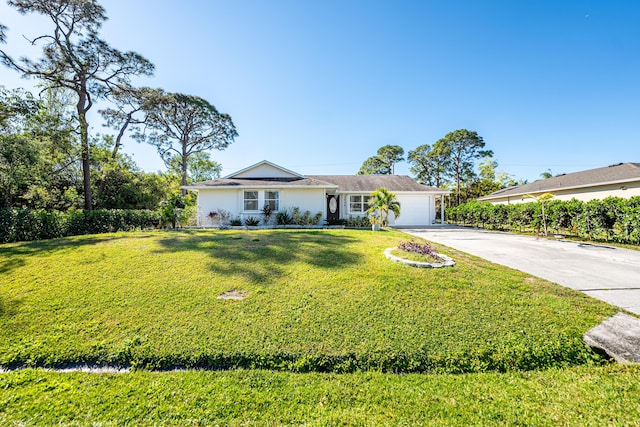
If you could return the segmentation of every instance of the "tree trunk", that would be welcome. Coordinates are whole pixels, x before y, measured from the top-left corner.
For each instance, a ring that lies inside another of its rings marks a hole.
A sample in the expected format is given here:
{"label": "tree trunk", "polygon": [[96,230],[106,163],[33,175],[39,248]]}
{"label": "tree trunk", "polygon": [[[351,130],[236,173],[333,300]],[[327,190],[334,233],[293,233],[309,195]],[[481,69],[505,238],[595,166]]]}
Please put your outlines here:
{"label": "tree trunk", "polygon": [[92,193],[90,177],[90,154],[89,145],[88,124],[86,120],[86,114],[78,107],[79,113],[81,140],[81,153],[83,176],[84,202],[84,208],[89,211],[93,209]]}
{"label": "tree trunk", "polygon": [[[182,156],[182,161],[181,170],[182,174],[181,179],[181,186],[186,186],[187,184],[187,163],[188,155],[186,151],[186,145],[187,144],[183,143]],[[185,197],[187,192],[186,189],[182,188],[181,191],[181,196]]]}

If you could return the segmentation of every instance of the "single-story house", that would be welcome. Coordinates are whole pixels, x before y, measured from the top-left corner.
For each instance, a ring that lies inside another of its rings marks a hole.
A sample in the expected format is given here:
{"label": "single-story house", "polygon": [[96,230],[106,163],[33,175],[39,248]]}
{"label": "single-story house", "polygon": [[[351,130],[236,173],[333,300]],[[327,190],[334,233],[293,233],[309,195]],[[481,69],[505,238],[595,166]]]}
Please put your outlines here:
{"label": "single-story house", "polygon": [[482,201],[488,201],[494,204],[508,204],[529,202],[533,200],[526,195],[539,195],[551,192],[556,200],[570,200],[574,198],[585,202],[594,199],[604,199],[610,196],[628,198],[635,196],[640,196],[640,163],[621,163],[604,167],[560,175],[518,186],[503,189],[478,199]]}
{"label": "single-story house", "polygon": [[198,192],[198,224],[202,226],[212,225],[208,213],[222,209],[229,212],[233,218],[245,219],[249,217],[261,218],[263,208],[267,203],[274,213],[297,207],[303,212],[310,211],[312,215],[322,212],[322,223],[329,220],[347,219],[351,216],[364,216],[368,207],[367,202],[371,193],[382,186],[396,194],[401,207],[401,213],[397,219],[391,213],[388,224],[395,227],[428,226],[438,221],[442,223],[444,211],[436,218],[436,198],[442,200],[450,191],[420,184],[408,176],[389,175],[303,175],[287,169],[265,160],[222,178],[196,183],[183,187]]}

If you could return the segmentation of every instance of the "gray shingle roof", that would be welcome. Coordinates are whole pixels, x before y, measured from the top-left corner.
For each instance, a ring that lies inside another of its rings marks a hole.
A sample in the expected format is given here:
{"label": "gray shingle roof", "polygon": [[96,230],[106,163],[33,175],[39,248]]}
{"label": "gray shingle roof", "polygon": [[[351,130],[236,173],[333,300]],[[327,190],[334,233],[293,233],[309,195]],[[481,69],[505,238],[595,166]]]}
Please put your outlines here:
{"label": "gray shingle roof", "polygon": [[519,186],[503,189],[478,199],[480,200],[488,200],[505,197],[544,192],[552,192],[567,189],[571,189],[595,186],[610,183],[620,183],[634,181],[640,181],[640,163],[630,163],[628,162],[589,170],[565,174],[537,181]]}
{"label": "gray shingle roof", "polygon": [[371,192],[381,187],[383,187],[393,192],[404,191],[446,191],[437,188],[420,184],[408,176],[402,175],[314,175],[308,177],[337,185],[340,192]]}
{"label": "gray shingle roof", "polygon": [[236,187],[313,187],[336,188],[341,192],[371,192],[383,186],[393,192],[418,191],[445,192],[446,190],[420,184],[408,176],[394,175],[314,175],[301,178],[223,178],[191,184],[186,187],[201,189],[205,188]]}
{"label": "gray shingle roof", "polygon": [[315,179],[311,177],[307,177],[303,178],[244,178],[240,179],[236,178],[223,178],[191,184],[189,187],[205,188],[206,187],[236,187],[240,186],[251,187],[272,187],[276,186],[281,187],[291,186],[312,187],[321,187],[334,188],[335,185]]}

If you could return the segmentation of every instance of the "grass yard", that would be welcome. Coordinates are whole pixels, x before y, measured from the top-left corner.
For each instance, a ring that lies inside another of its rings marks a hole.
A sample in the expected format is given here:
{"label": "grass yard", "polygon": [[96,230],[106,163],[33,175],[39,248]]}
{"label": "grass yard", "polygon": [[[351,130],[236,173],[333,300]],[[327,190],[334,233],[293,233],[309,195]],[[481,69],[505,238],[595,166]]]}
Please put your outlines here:
{"label": "grass yard", "polygon": [[[447,248],[441,251],[457,260],[454,268],[417,269],[385,259],[383,251],[408,237],[397,231],[314,230],[198,231],[125,233],[75,237],[49,241],[0,245],[0,366],[28,368],[0,374],[0,425],[493,425],[636,425],[640,417],[640,367],[608,364],[582,343],[583,333],[617,311],[614,307],[561,287]],[[126,374],[98,374],[44,371],[41,367],[64,367],[78,364],[116,365],[137,368]],[[219,369],[159,372],[145,370],[177,367]],[[221,300],[218,296],[232,291],[244,300]]]}
{"label": "grass yard", "polygon": [[0,425],[95,425],[106,426],[127,425],[148,426],[180,425],[270,426],[287,425],[330,426],[433,425],[438,426],[501,425],[555,426],[562,425],[585,426],[637,426],[640,419],[640,367],[613,365],[605,367],[579,367],[526,372],[423,375],[419,374],[397,375],[371,372],[348,374],[302,374],[256,370],[165,372],[136,372],[125,374],[56,373],[39,370],[24,370],[0,375]]}
{"label": "grass yard", "polygon": [[[0,246],[0,365],[58,367],[76,363],[109,364],[155,369],[186,367],[266,369],[300,372],[353,372],[367,370],[396,373],[454,373],[525,370],[602,363],[581,340],[584,332],[616,312],[615,308],[571,290],[457,252],[443,251],[457,261],[455,268],[420,270],[387,260],[382,252],[407,236],[397,231],[312,230],[200,231],[129,233],[87,236]],[[231,290],[247,295],[245,300],[219,300],[218,295]]]}

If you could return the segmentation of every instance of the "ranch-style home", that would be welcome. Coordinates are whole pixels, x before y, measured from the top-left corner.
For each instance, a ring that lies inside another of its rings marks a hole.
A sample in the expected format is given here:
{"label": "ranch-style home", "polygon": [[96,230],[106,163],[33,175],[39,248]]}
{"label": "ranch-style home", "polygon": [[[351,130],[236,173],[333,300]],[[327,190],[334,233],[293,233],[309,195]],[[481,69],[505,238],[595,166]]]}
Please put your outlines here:
{"label": "ranch-style home", "polygon": [[396,227],[413,227],[428,226],[438,222],[443,223],[443,210],[436,219],[436,199],[442,200],[450,191],[420,184],[407,176],[391,175],[303,175],[287,169],[265,160],[222,178],[196,183],[183,187],[198,192],[198,225],[203,226],[213,225],[208,214],[221,209],[228,211],[232,218],[239,218],[243,220],[249,217],[260,218],[265,204],[269,206],[274,213],[297,207],[303,212],[310,211],[312,215],[322,212],[322,225],[326,221],[347,219],[351,216],[365,216],[370,193],[379,188],[383,187],[396,194],[401,206],[401,213],[397,219],[390,213],[389,225]]}
{"label": "ranch-style home", "polygon": [[482,201],[488,201],[494,204],[509,204],[531,202],[532,200],[528,195],[537,196],[546,193],[550,193],[558,200],[570,200],[574,198],[585,202],[596,199],[601,200],[611,196],[625,198],[630,198],[634,196],[640,196],[640,163],[633,163],[627,162],[573,173],[563,174],[519,186],[503,189],[478,199]]}

